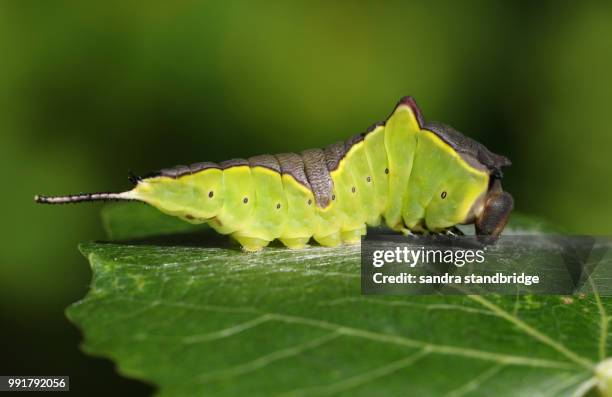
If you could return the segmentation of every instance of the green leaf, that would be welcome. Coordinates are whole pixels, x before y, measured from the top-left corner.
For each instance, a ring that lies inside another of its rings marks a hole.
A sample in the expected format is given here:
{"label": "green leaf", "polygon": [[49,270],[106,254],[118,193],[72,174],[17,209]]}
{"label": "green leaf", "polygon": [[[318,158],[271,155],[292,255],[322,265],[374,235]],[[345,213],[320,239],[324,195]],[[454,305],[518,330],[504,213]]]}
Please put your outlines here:
{"label": "green leaf", "polygon": [[[80,247],[94,271],[90,290],[86,297],[68,308],[68,317],[84,331],[84,351],[113,359],[122,374],[156,385],[160,396],[223,396],[250,395],[315,396],[324,395],[369,396],[491,396],[569,396],[594,376],[594,366],[607,356],[608,322],[612,301],[595,295],[569,297],[549,296],[497,297],[463,296],[360,296],[359,248],[355,247],[322,248],[318,246],[296,252],[274,246],[256,254],[246,254],[200,228],[175,229],[168,220],[146,207],[129,205],[105,210],[104,217],[111,237],[139,239],[121,243],[86,243]],[[144,227],[152,234],[191,230],[197,232],[188,236],[142,239]]]}

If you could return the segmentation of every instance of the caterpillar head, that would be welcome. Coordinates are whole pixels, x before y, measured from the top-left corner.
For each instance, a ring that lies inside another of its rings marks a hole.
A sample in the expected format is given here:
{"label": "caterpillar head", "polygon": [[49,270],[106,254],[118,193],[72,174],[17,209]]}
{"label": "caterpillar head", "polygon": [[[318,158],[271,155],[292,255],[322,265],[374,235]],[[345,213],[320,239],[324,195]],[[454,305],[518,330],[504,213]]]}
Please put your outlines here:
{"label": "caterpillar head", "polygon": [[507,192],[503,191],[500,180],[494,177],[486,195],[484,201],[480,214],[476,217],[475,222],[476,235],[481,243],[490,244],[496,241],[505,227],[509,219],[510,214],[513,208],[514,201],[512,196]]}
{"label": "caterpillar head", "polygon": [[456,150],[467,164],[489,174],[489,186],[487,192],[476,200],[465,222],[469,223],[474,222],[478,239],[485,244],[496,242],[506,225],[513,207],[513,197],[502,189],[501,182],[503,175],[502,168],[510,166],[511,162],[507,157],[493,153],[480,143],[464,135],[450,126],[432,121],[425,126]]}

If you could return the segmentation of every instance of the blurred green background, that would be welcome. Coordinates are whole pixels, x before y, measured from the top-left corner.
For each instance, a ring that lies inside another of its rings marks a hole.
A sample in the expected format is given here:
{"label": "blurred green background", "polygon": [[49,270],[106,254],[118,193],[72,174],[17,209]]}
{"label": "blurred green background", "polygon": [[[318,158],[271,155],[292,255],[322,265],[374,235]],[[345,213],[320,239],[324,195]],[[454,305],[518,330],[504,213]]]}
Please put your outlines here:
{"label": "blurred green background", "polygon": [[35,193],[54,194],[125,189],[127,170],[140,174],[171,165],[246,156],[267,152],[295,151],[327,144],[349,136],[386,117],[401,95],[415,96],[426,118],[446,122],[513,160],[503,186],[515,196],[517,210],[545,218],[572,233],[606,234],[611,232],[612,70],[612,4],[608,2],[503,1],[341,2],[163,2],[114,1],[96,2],[0,1],[0,163],[3,173],[0,266],[0,335],[3,341],[2,374],[71,374],[74,391],[93,386],[100,396],[115,387],[129,388],[134,394],[150,392],[146,386],[115,376],[111,362],[86,356],[78,350],[79,333],[63,316],[64,307],[85,295],[91,272],[76,247],[79,242],[104,238],[99,219],[100,205],[48,207],[33,204]]}

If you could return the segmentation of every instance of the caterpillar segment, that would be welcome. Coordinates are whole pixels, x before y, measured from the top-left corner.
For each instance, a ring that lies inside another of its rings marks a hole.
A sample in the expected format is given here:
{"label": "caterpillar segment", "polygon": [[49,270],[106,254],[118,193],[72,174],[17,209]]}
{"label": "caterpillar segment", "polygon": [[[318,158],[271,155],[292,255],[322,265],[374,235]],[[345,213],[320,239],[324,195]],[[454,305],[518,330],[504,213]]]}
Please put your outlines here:
{"label": "caterpillar segment", "polygon": [[414,100],[409,96],[400,101],[386,121],[374,125],[364,133],[319,149],[310,149],[298,153],[266,154],[244,159],[233,159],[218,164],[206,162],[162,170],[143,178],[131,177],[135,184],[132,190],[119,193],[97,193],[62,196],[36,196],[36,202],[55,204],[88,201],[115,200],[136,200],[148,203],[167,214],[179,217],[190,223],[206,223],[219,233],[229,235],[247,251],[258,251],[277,239],[290,248],[298,249],[307,246],[311,238],[323,246],[358,243],[368,226],[378,226],[383,220],[389,228],[408,234],[412,232],[444,232],[459,224],[475,224],[476,235],[485,243],[494,242],[503,230],[513,206],[512,196],[501,188],[502,168],[511,164],[506,157],[492,153],[481,144],[442,124],[425,122]]}

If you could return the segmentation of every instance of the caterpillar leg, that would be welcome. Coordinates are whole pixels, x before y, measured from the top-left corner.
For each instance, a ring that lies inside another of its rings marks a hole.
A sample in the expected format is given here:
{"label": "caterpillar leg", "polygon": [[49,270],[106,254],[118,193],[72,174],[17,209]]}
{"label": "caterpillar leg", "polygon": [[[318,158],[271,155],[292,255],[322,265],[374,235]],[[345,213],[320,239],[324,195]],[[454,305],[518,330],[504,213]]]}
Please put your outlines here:
{"label": "caterpillar leg", "polygon": [[449,227],[451,228],[446,229],[444,234],[454,236],[464,236],[465,234],[456,226]]}
{"label": "caterpillar leg", "polygon": [[409,229],[405,228],[406,229],[402,229],[401,232],[404,236],[414,236],[417,234]]}
{"label": "caterpillar leg", "polygon": [[420,222],[416,224],[410,227],[410,228],[404,225],[399,229],[398,229],[403,235],[408,236],[417,236],[426,235],[428,234],[428,230],[424,226],[422,222]]}
{"label": "caterpillar leg", "polygon": [[233,234],[232,237],[241,245],[243,250],[247,252],[256,252],[261,250],[268,245],[270,241],[252,237],[241,236]]}
{"label": "caterpillar leg", "polygon": [[341,239],[343,243],[348,244],[359,244],[361,240],[361,236],[366,234],[366,228],[364,225],[363,227],[356,229],[348,231],[345,231],[341,232]]}
{"label": "caterpillar leg", "polygon": [[459,227],[454,226],[447,228],[433,231],[425,230],[421,232],[414,232],[413,234],[417,235],[432,236],[462,236],[466,235],[458,228]]}
{"label": "caterpillar leg", "polygon": [[334,247],[340,245],[342,241],[341,238],[340,232],[336,232],[326,236],[314,236],[314,238],[319,244],[323,246]]}
{"label": "caterpillar leg", "polygon": [[279,238],[280,241],[287,247],[291,249],[302,249],[308,246],[308,243],[310,239],[310,237],[305,237],[301,238]]}
{"label": "caterpillar leg", "polygon": [[425,229],[415,229],[411,230],[411,229],[406,228],[401,230],[402,234],[406,236],[426,236],[430,234],[431,232]]}

